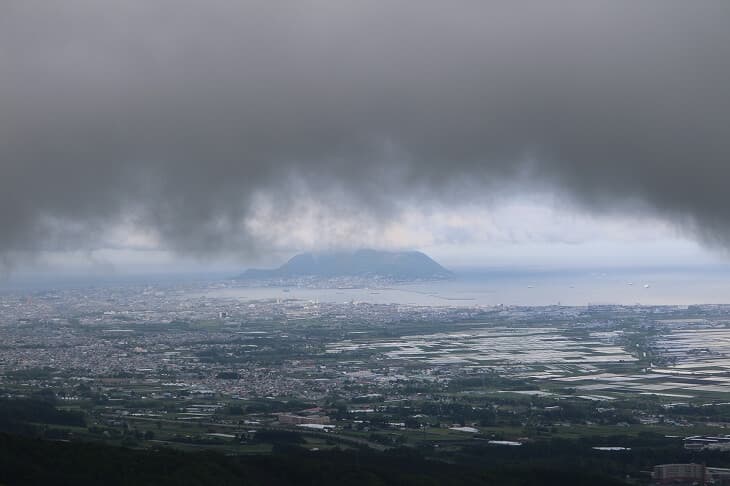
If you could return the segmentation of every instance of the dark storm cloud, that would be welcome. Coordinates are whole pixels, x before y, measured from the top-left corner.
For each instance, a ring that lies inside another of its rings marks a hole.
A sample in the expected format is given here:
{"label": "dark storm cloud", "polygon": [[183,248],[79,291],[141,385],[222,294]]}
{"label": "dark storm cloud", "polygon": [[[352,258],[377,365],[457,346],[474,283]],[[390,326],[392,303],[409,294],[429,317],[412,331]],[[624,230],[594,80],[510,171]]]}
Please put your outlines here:
{"label": "dark storm cloud", "polygon": [[589,208],[604,209],[639,203],[707,238],[730,243],[730,203],[726,187],[730,176],[730,2],[628,1],[582,2],[278,1],[240,2],[171,0],[63,1],[7,0],[0,5],[0,251],[87,244],[100,229],[126,219],[158,232],[171,248],[187,251],[256,245],[237,230],[256,194],[271,194],[286,214],[297,210],[291,187],[305,185],[315,194],[344,193],[367,210],[386,217],[391,202],[409,198],[481,197],[511,181],[522,187],[553,187]]}

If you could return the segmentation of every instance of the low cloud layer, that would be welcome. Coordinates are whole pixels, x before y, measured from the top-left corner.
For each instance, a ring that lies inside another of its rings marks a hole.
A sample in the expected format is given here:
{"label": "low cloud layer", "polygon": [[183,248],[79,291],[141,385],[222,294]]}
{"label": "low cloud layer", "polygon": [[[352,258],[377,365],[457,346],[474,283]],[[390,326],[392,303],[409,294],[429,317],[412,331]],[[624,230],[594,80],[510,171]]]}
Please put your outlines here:
{"label": "low cloud layer", "polygon": [[258,251],[270,243],[254,237],[262,199],[273,218],[296,219],[303,193],[348,219],[367,213],[367,222],[387,221],[403,207],[424,202],[485,202],[506,192],[553,191],[588,210],[654,213],[709,243],[730,244],[730,86],[730,2],[530,2],[518,5],[505,2],[357,1],[243,2],[175,0],[63,1],[8,0],[0,8],[0,253],[94,246],[105,230],[125,223],[155,235],[165,247],[181,252]]}

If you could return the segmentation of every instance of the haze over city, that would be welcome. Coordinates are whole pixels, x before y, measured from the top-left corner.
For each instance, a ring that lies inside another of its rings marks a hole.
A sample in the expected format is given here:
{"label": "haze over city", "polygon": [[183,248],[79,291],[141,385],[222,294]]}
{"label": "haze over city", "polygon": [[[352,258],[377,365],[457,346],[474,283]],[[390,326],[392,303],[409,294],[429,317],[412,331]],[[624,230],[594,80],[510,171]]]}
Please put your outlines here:
{"label": "haze over city", "polygon": [[0,485],[119,485],[373,486],[730,485],[730,1],[629,0],[473,1],[397,0],[4,0],[0,2]]}

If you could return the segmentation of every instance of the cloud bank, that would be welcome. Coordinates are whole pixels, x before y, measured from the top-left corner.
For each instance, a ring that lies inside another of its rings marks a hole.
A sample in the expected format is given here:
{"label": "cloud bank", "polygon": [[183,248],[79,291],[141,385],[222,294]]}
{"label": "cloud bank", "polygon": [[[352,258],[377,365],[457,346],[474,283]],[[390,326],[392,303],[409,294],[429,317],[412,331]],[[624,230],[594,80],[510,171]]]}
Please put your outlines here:
{"label": "cloud bank", "polygon": [[730,206],[726,186],[730,176],[730,8],[729,2],[629,1],[485,2],[337,1],[257,2],[171,0],[63,1],[8,0],[0,4],[0,253],[97,245],[99,233],[123,223],[155,235],[167,249],[193,253],[263,250],[268,243],[254,236],[263,210],[273,219],[295,219],[304,195],[331,209],[335,217],[385,223],[408,204],[486,202],[505,193],[553,191],[575,204],[593,211],[649,212],[711,243],[730,245]]}

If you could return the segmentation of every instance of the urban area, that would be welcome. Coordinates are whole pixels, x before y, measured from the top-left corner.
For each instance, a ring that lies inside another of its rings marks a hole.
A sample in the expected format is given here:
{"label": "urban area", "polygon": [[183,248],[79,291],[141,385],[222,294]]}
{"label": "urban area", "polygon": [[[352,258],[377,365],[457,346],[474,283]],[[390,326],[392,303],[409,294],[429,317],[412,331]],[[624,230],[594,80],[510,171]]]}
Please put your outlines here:
{"label": "urban area", "polygon": [[601,305],[581,307],[425,306],[347,301],[333,303],[294,298],[283,288],[279,297],[254,300],[215,295],[208,290],[231,284],[122,285],[4,293],[0,295],[0,425],[3,430],[63,441],[95,442],[147,449],[217,450],[226,454],[267,454],[281,447],[296,447],[314,454],[330,450],[417,451],[426,458],[450,462],[530,460],[535,461],[574,461],[628,484],[730,484],[730,306],[627,306]]}

